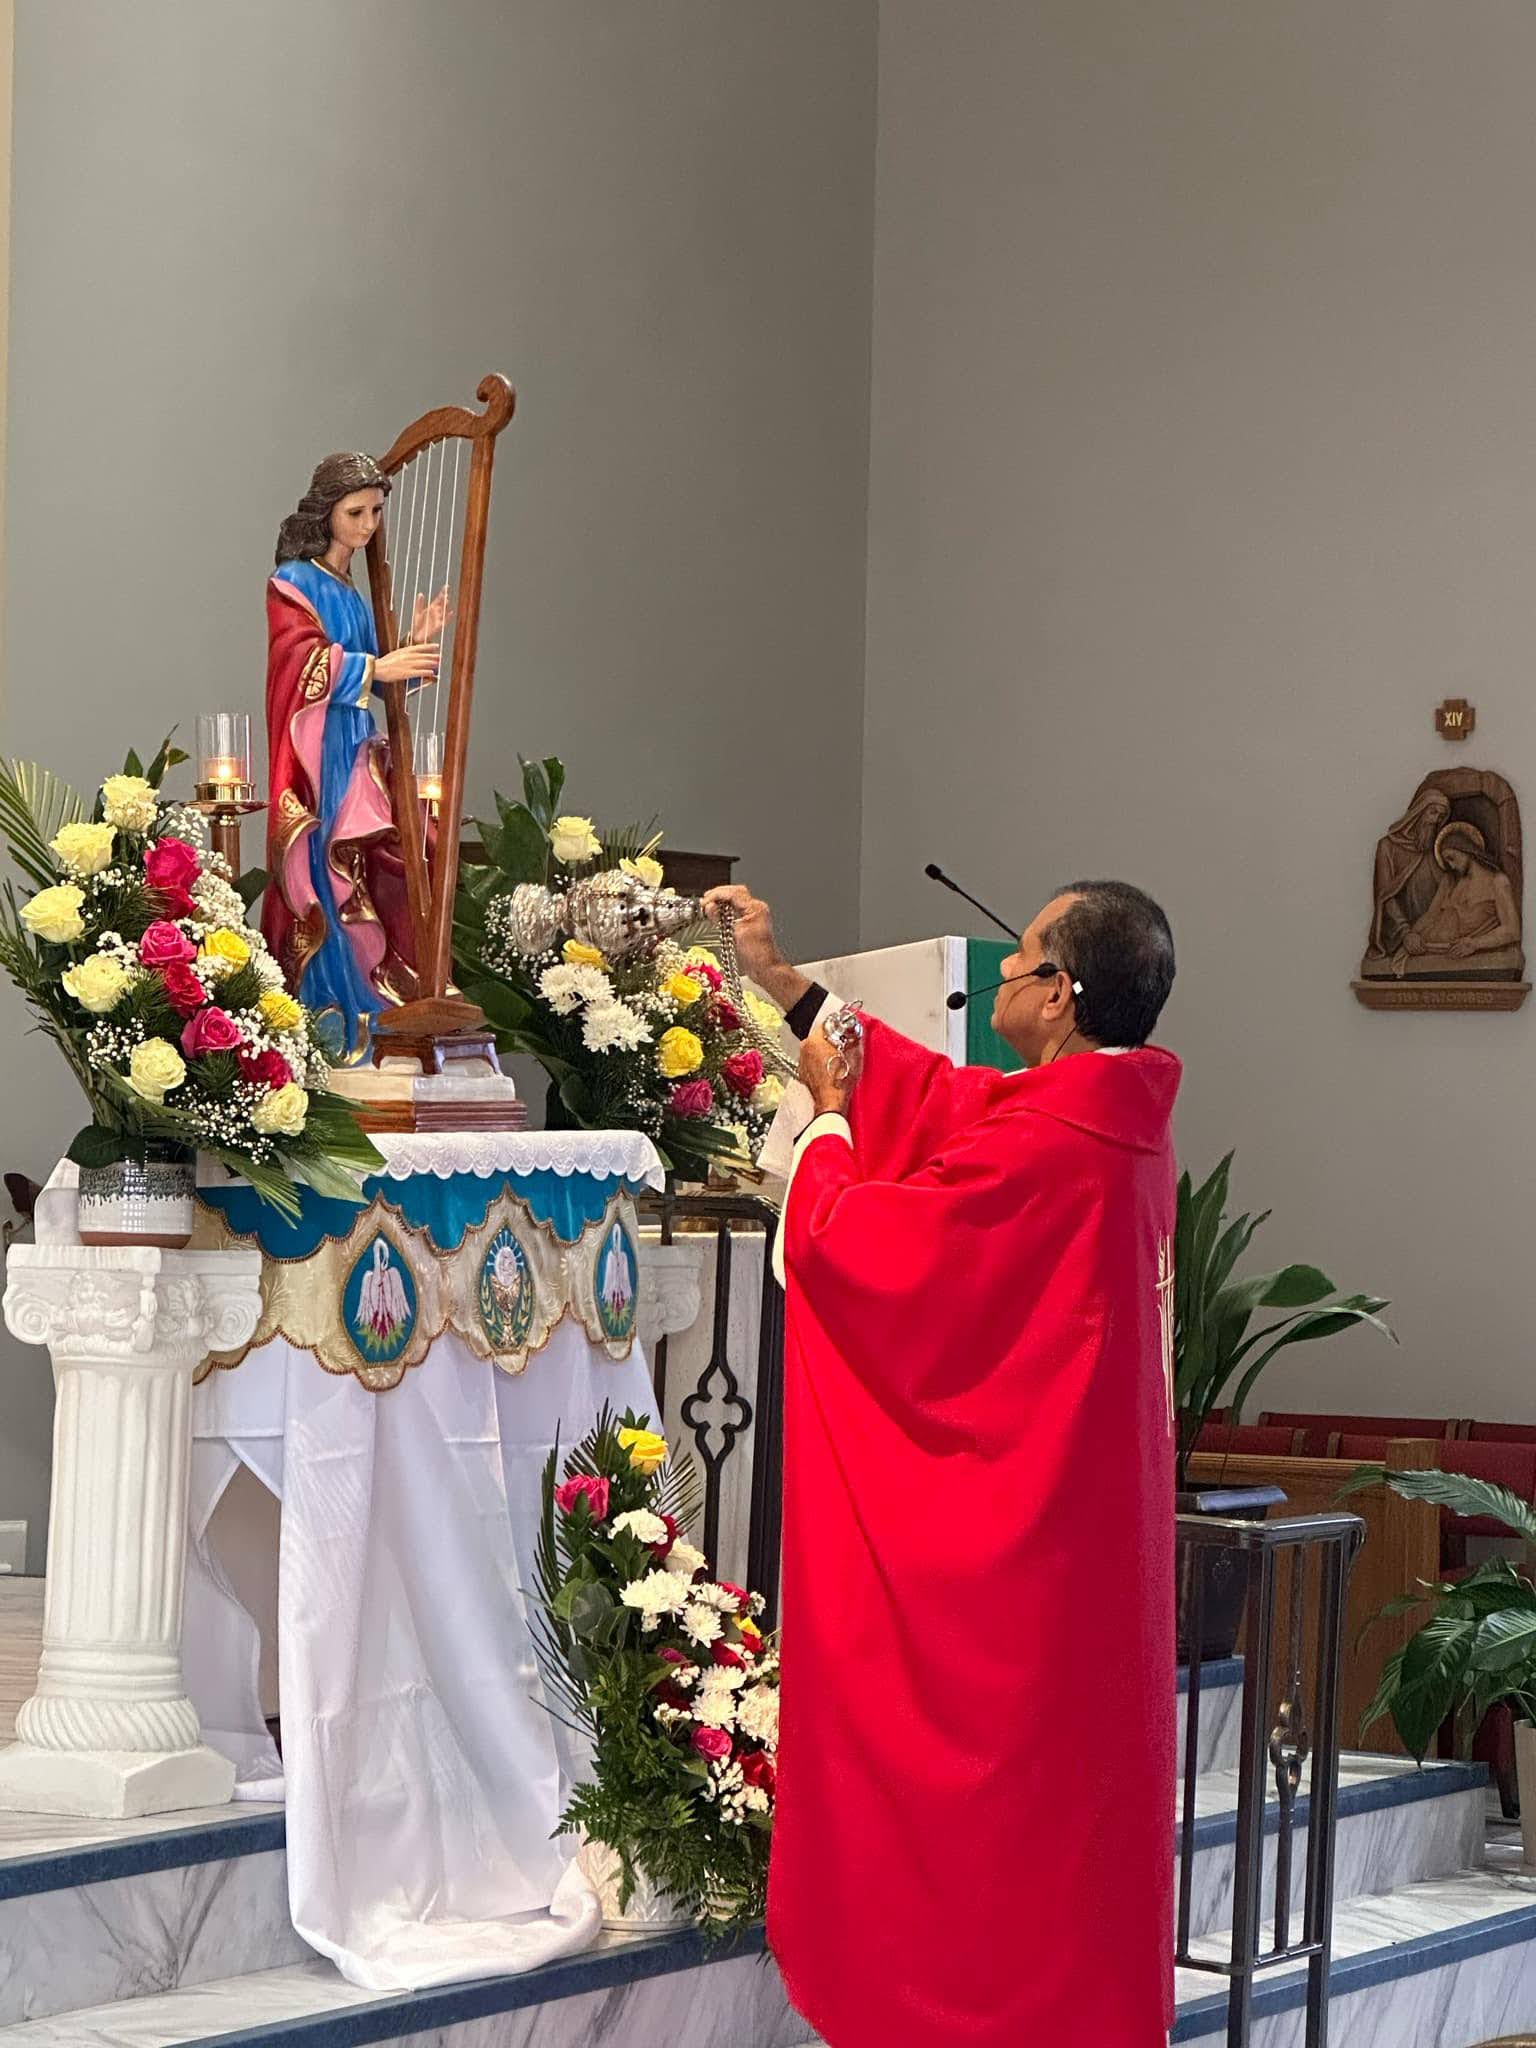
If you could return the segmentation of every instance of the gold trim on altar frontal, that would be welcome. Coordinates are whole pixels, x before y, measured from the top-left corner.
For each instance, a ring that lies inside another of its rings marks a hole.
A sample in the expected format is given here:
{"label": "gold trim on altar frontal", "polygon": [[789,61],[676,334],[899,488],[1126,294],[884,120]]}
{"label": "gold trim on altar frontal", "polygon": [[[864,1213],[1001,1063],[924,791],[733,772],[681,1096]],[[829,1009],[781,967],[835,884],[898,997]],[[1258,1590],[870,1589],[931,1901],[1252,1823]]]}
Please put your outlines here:
{"label": "gold trim on altar frontal", "polygon": [[[614,1363],[628,1359],[634,1342],[638,1291],[638,1226],[633,1195],[623,1188],[609,1196],[600,1218],[569,1243],[538,1219],[522,1197],[505,1188],[491,1200],[481,1223],[467,1230],[458,1248],[445,1250],[407,1222],[399,1206],[380,1193],[362,1210],[344,1237],[325,1239],[311,1254],[295,1258],[262,1255],[262,1312],[251,1341],[236,1351],[209,1356],[195,1378],[239,1366],[249,1354],[279,1337],[314,1356],[324,1370],[338,1376],[353,1376],[372,1393],[388,1392],[424,1359],[441,1336],[452,1330],[472,1353],[514,1376],[522,1373],[569,1316]],[[397,1258],[410,1319],[397,1349],[385,1358],[366,1357],[347,1321],[347,1297],[365,1261],[388,1267]],[[628,1324],[621,1335],[609,1335],[598,1299],[599,1271],[616,1229],[624,1234],[633,1257],[634,1279]],[[197,1248],[246,1248],[258,1243],[255,1235],[235,1232],[217,1210],[201,1209],[194,1243]],[[498,1252],[516,1271],[510,1298],[500,1284]],[[510,1324],[519,1333],[516,1344],[499,1350],[492,1339]],[[381,1262],[375,1248],[381,1241],[387,1249]]]}

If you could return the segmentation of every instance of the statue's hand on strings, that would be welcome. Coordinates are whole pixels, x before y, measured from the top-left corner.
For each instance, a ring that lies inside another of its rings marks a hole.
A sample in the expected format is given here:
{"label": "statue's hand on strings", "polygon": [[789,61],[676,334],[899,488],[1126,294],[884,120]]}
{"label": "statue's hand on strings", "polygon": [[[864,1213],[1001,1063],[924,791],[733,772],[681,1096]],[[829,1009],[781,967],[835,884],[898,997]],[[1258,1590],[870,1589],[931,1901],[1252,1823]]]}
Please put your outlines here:
{"label": "statue's hand on strings", "polygon": [[411,638],[412,642],[435,642],[439,641],[451,615],[451,600],[449,588],[446,584],[430,601],[418,594],[414,602]]}
{"label": "statue's hand on strings", "polygon": [[378,658],[375,667],[375,679],[382,682],[403,682],[416,684],[437,677],[441,649],[436,642],[419,643],[410,642]]}

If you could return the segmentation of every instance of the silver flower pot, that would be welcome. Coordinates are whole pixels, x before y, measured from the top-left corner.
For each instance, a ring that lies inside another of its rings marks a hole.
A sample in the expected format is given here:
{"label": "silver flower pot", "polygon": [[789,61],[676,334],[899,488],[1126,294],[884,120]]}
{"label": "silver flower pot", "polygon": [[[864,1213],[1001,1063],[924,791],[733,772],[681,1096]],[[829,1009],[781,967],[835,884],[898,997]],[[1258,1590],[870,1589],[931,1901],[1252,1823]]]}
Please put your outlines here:
{"label": "silver flower pot", "polygon": [[81,1166],[78,1171],[78,1235],[85,1245],[140,1245],[179,1249],[187,1245],[193,1233],[195,1217],[195,1159],[181,1148],[165,1144],[150,1143],[141,1157],[125,1159],[100,1167]]}

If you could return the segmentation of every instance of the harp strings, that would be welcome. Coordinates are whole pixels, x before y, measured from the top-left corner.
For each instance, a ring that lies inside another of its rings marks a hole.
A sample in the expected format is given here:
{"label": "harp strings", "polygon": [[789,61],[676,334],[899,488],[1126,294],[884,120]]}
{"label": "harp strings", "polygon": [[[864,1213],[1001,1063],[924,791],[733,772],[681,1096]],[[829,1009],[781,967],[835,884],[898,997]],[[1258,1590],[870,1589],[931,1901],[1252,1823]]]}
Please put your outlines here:
{"label": "harp strings", "polygon": [[[398,542],[388,549],[390,568],[389,598],[400,645],[419,638],[435,638],[440,648],[439,674],[408,697],[415,767],[423,796],[431,803],[442,791],[443,739],[447,702],[441,679],[451,673],[456,622],[453,577],[462,519],[463,440],[456,437],[430,446],[403,466],[396,479],[394,497],[402,512]],[[418,608],[428,611],[426,626],[431,628],[430,608],[444,592],[448,597],[441,629],[417,631]]]}

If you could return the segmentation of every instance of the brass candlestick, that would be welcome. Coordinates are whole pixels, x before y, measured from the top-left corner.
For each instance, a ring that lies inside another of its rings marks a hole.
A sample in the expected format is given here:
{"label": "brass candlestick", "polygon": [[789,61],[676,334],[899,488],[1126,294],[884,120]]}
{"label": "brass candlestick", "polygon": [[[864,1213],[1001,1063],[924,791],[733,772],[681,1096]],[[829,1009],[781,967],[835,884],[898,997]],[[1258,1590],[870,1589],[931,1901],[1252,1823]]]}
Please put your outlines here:
{"label": "brass candlestick", "polygon": [[265,810],[266,804],[256,796],[251,770],[250,718],[246,713],[222,712],[198,716],[198,750],[199,768],[194,807],[210,819],[213,850],[225,859],[235,880],[241,872],[241,825],[244,817]]}

